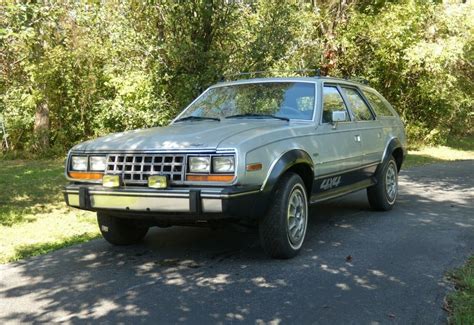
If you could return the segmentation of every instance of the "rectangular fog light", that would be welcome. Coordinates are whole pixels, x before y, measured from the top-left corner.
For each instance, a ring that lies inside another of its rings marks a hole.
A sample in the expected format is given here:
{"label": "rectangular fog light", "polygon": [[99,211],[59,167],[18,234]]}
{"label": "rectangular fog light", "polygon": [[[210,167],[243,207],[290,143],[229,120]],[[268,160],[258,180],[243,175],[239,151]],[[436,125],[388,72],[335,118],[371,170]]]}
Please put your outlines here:
{"label": "rectangular fog light", "polygon": [[106,187],[112,188],[115,187],[119,187],[120,185],[120,176],[118,175],[104,175],[102,181],[103,186]]}
{"label": "rectangular fog light", "polygon": [[158,175],[153,175],[148,177],[148,187],[153,188],[166,188],[168,185],[168,181],[166,176]]}

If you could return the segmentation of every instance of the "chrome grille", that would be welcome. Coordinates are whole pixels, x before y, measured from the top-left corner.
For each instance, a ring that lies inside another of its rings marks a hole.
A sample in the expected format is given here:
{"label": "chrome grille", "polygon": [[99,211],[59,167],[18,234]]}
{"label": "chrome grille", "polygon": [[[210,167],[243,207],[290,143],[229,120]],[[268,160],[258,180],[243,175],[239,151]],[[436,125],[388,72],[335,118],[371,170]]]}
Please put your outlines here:
{"label": "chrome grille", "polygon": [[185,155],[167,154],[109,154],[107,157],[107,163],[106,174],[118,174],[122,175],[122,179],[125,184],[146,184],[150,175],[166,175],[172,183],[180,182],[184,181],[185,165]]}

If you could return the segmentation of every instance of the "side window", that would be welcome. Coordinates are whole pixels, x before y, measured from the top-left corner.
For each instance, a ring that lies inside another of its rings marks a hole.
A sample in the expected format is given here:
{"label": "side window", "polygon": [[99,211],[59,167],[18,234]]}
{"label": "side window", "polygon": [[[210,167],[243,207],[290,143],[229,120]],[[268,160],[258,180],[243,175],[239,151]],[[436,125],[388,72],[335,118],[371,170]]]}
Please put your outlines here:
{"label": "side window", "polygon": [[323,93],[323,106],[322,123],[332,123],[332,111],[345,111],[348,116],[347,110],[342,97],[338,90],[336,86],[324,86]]}
{"label": "side window", "polygon": [[381,97],[380,97],[376,94],[370,91],[363,91],[365,95],[375,112],[377,116],[394,116],[392,112],[383,101]]}
{"label": "side window", "polygon": [[351,109],[354,115],[357,120],[374,120],[373,116],[369,108],[364,101],[356,89],[343,87],[343,91],[344,91],[350,103]]}

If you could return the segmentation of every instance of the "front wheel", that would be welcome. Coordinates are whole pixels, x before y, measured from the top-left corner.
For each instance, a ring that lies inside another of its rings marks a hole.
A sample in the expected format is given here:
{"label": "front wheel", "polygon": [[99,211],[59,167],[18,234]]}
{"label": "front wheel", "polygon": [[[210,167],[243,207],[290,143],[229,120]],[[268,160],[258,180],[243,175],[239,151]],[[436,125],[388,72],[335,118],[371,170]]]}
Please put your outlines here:
{"label": "front wheel", "polygon": [[287,259],[296,256],[299,252],[302,246],[306,233],[308,218],[308,202],[306,188],[300,176],[294,173],[286,173],[279,181],[273,196],[273,200],[270,208],[266,215],[259,220],[259,231],[261,244],[266,253],[273,258]]}
{"label": "front wheel", "polygon": [[114,245],[129,245],[137,243],[141,241],[145,236],[149,228],[149,227],[132,220],[118,218],[104,213],[99,212],[97,215],[98,225],[104,239],[108,242]]}
{"label": "front wheel", "polygon": [[375,176],[377,183],[373,186],[367,188],[367,193],[370,206],[374,209],[380,211],[387,211],[392,209],[398,196],[398,169],[394,158],[392,157],[383,164]]}

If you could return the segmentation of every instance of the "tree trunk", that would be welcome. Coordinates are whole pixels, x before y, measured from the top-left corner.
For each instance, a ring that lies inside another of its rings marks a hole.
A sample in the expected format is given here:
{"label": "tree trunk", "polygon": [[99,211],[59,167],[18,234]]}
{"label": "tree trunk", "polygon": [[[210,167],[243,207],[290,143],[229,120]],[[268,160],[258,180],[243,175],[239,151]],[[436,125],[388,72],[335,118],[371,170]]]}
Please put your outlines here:
{"label": "tree trunk", "polygon": [[49,108],[46,102],[42,101],[37,104],[36,108],[34,126],[34,132],[36,141],[35,146],[38,151],[46,151],[49,147],[49,131],[50,127],[49,114]]}

